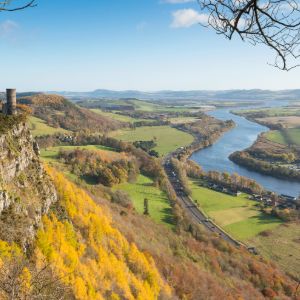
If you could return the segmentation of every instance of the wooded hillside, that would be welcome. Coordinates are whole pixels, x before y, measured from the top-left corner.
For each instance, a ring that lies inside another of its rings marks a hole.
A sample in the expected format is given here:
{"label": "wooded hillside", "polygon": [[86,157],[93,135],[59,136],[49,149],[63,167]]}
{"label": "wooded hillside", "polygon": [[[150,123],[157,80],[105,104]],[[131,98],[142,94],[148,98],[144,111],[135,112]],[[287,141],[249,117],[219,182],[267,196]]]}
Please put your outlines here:
{"label": "wooded hillside", "polygon": [[61,128],[72,131],[85,130],[93,132],[99,131],[100,132],[107,132],[128,126],[126,123],[111,119],[111,118],[97,114],[87,109],[79,107],[69,101],[62,96],[39,94],[38,95],[19,97],[18,102],[29,106],[32,108],[34,116],[46,121],[49,126],[57,128]]}

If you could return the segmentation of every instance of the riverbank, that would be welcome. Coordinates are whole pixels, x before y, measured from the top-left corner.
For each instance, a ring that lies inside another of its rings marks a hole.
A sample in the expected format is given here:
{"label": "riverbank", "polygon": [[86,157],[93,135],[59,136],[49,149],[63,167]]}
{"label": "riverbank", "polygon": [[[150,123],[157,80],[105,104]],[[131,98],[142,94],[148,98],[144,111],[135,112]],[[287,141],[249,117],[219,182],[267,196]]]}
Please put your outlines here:
{"label": "riverbank", "polygon": [[237,151],[242,151],[247,148],[251,147],[261,133],[268,132],[268,128],[255,123],[237,115],[232,114],[229,109],[218,109],[208,113],[209,115],[222,120],[232,119],[235,123],[236,126],[231,130],[225,133],[211,146],[203,149],[192,154],[191,159],[201,166],[205,172],[207,172],[215,170],[221,173],[226,172],[230,174],[236,173],[256,181],[267,190],[280,194],[285,194],[296,197],[298,196],[300,189],[300,183],[295,181],[288,181],[254,171],[237,164],[230,160],[228,156]]}
{"label": "riverbank", "polygon": [[269,122],[265,119],[269,116],[263,111],[266,109],[262,109],[260,112],[260,110],[242,111],[230,111],[231,114],[239,116],[244,118],[251,122],[256,123],[260,125],[264,126],[270,129],[271,130],[278,130],[283,128],[281,124],[274,124],[273,122]]}
{"label": "riverbank", "polygon": [[[286,260],[287,256],[291,262],[291,257],[296,258],[300,256],[288,247],[297,245],[296,235],[293,231],[294,225],[287,224],[281,219],[271,213],[272,207],[267,207],[268,213],[261,209],[263,204],[258,201],[250,200],[249,196],[241,195],[231,195],[213,190],[198,183],[194,178],[190,184],[191,196],[196,206],[196,208],[187,203],[185,209],[196,210],[198,205],[208,215],[209,225],[214,226],[214,221],[224,230],[232,235],[232,239],[242,241],[246,244],[254,247],[248,248],[255,253],[258,253],[279,263],[283,270],[292,276],[296,276],[299,264],[290,265]],[[220,172],[218,161],[223,158],[219,153],[216,155],[215,149],[224,153],[224,148],[228,143],[231,147],[228,154],[232,148],[232,144],[237,147],[250,146],[256,139],[262,130],[266,131],[266,129],[241,117],[241,119],[247,130],[243,134],[239,135],[240,119],[238,118],[233,129],[226,131],[220,135],[210,147],[203,147],[201,151],[197,151],[191,155],[191,159],[196,162],[195,155],[204,155],[203,163],[198,164],[206,167],[203,169],[207,172],[217,169],[221,174],[227,171],[234,175],[224,164],[224,171]],[[267,177],[255,172],[249,171],[235,164],[226,157],[229,165],[242,171],[237,173],[245,175],[244,171],[248,174],[269,179],[277,186],[281,188],[283,181],[272,177]],[[274,244],[270,239],[278,237],[285,242],[284,246],[279,243]],[[207,168],[207,163],[211,166],[211,162],[215,164],[215,168]],[[289,185],[299,186],[297,183],[285,182]],[[277,190],[282,193],[291,194],[285,190]],[[250,131],[253,129],[257,130],[257,136]],[[282,229],[286,230],[280,235],[276,234]],[[183,164],[182,169],[188,164]],[[253,179],[254,176],[246,176]],[[174,184],[178,184],[176,179]],[[177,189],[181,192],[180,188]]]}
{"label": "riverbank", "polygon": [[214,144],[222,135],[230,130],[235,127],[235,123],[231,120],[223,121],[208,115],[204,115],[202,119],[192,123],[188,124],[179,124],[174,127],[179,130],[190,134],[194,137],[194,141],[189,145],[176,151],[178,158],[183,159],[189,159],[194,152],[201,150],[210,146]]}
{"label": "riverbank", "polygon": [[[290,137],[288,139],[288,131],[294,127],[300,125],[300,118],[296,115],[299,111],[299,108],[286,107],[282,108],[269,108],[235,111],[231,113],[241,116],[252,122],[254,122],[267,127],[272,130],[264,134],[260,134],[254,144],[250,147],[241,151],[236,151],[229,156],[229,159],[235,163],[253,171],[257,172],[284,180],[300,181],[300,150]],[[286,142],[270,138],[276,131],[280,132],[283,136],[287,135]]]}
{"label": "riverbank", "polygon": [[235,163],[244,167],[251,170],[274,177],[284,180],[300,181],[300,170],[298,167],[298,163],[300,155],[296,149],[280,144],[269,141],[264,135],[260,135],[253,145],[249,148],[242,151],[237,151],[233,153],[228,158]]}
{"label": "riverbank", "polygon": [[226,194],[209,189],[201,185],[198,180],[191,180],[190,185],[192,192],[192,197],[200,206],[205,212],[211,218],[226,231],[239,240],[245,242],[254,237],[258,234],[266,230],[270,230],[283,223],[283,221],[276,217],[266,214],[260,210],[258,202],[249,199],[249,195],[243,193],[237,196],[234,196]]}

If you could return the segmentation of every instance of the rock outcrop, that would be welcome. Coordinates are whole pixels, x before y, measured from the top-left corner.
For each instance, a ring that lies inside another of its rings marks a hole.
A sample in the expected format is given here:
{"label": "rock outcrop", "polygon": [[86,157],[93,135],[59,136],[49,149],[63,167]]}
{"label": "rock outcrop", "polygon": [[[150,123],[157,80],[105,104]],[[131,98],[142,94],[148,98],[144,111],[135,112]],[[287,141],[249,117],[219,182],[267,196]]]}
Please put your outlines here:
{"label": "rock outcrop", "polygon": [[0,239],[15,242],[22,246],[25,251],[29,247],[33,240],[42,216],[48,212],[52,203],[56,202],[57,198],[56,192],[52,182],[44,170],[39,158],[39,151],[38,146],[32,137],[26,123],[22,120],[16,119],[13,125],[0,133]]}

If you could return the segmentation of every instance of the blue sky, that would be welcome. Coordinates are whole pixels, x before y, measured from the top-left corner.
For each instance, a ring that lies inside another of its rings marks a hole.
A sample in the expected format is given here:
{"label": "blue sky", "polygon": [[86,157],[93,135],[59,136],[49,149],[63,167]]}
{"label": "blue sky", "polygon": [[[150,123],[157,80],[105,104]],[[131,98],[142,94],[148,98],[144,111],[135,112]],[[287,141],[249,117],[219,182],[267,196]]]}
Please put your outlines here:
{"label": "blue sky", "polygon": [[[15,87],[19,90],[63,90],[84,91],[102,88],[120,90],[126,89],[153,90],[169,89],[178,90],[201,89],[247,89],[254,88],[277,89],[300,88],[300,68],[287,72],[280,71],[267,65],[267,61],[272,62],[274,53],[263,47],[254,47],[237,39],[230,42],[217,35],[211,30],[197,24],[203,17],[196,3],[192,0],[91,0],[87,1],[61,0],[37,0],[38,7],[14,13],[0,13],[0,90],[10,87]],[[14,0],[20,3],[24,0]]]}

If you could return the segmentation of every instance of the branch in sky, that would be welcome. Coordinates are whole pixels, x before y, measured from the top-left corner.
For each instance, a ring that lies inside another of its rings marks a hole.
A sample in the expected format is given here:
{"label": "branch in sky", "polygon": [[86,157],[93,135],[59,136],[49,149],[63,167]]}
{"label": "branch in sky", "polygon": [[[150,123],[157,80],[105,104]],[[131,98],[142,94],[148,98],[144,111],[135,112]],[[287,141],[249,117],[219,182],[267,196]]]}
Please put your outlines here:
{"label": "branch in sky", "polygon": [[17,4],[18,1],[12,0],[6,0],[0,2],[0,12],[7,11],[7,12],[11,12],[25,9],[31,7],[35,7],[36,5],[36,0],[27,1],[27,2],[21,4]]}
{"label": "branch in sky", "polygon": [[273,65],[283,70],[289,70],[297,66],[297,59],[300,55],[300,2],[297,0],[198,0],[201,7],[208,15],[208,19],[207,26],[211,27],[219,34],[223,35],[231,40],[236,33],[242,40],[248,41],[253,44],[264,44],[274,50],[276,55],[275,61]]}

